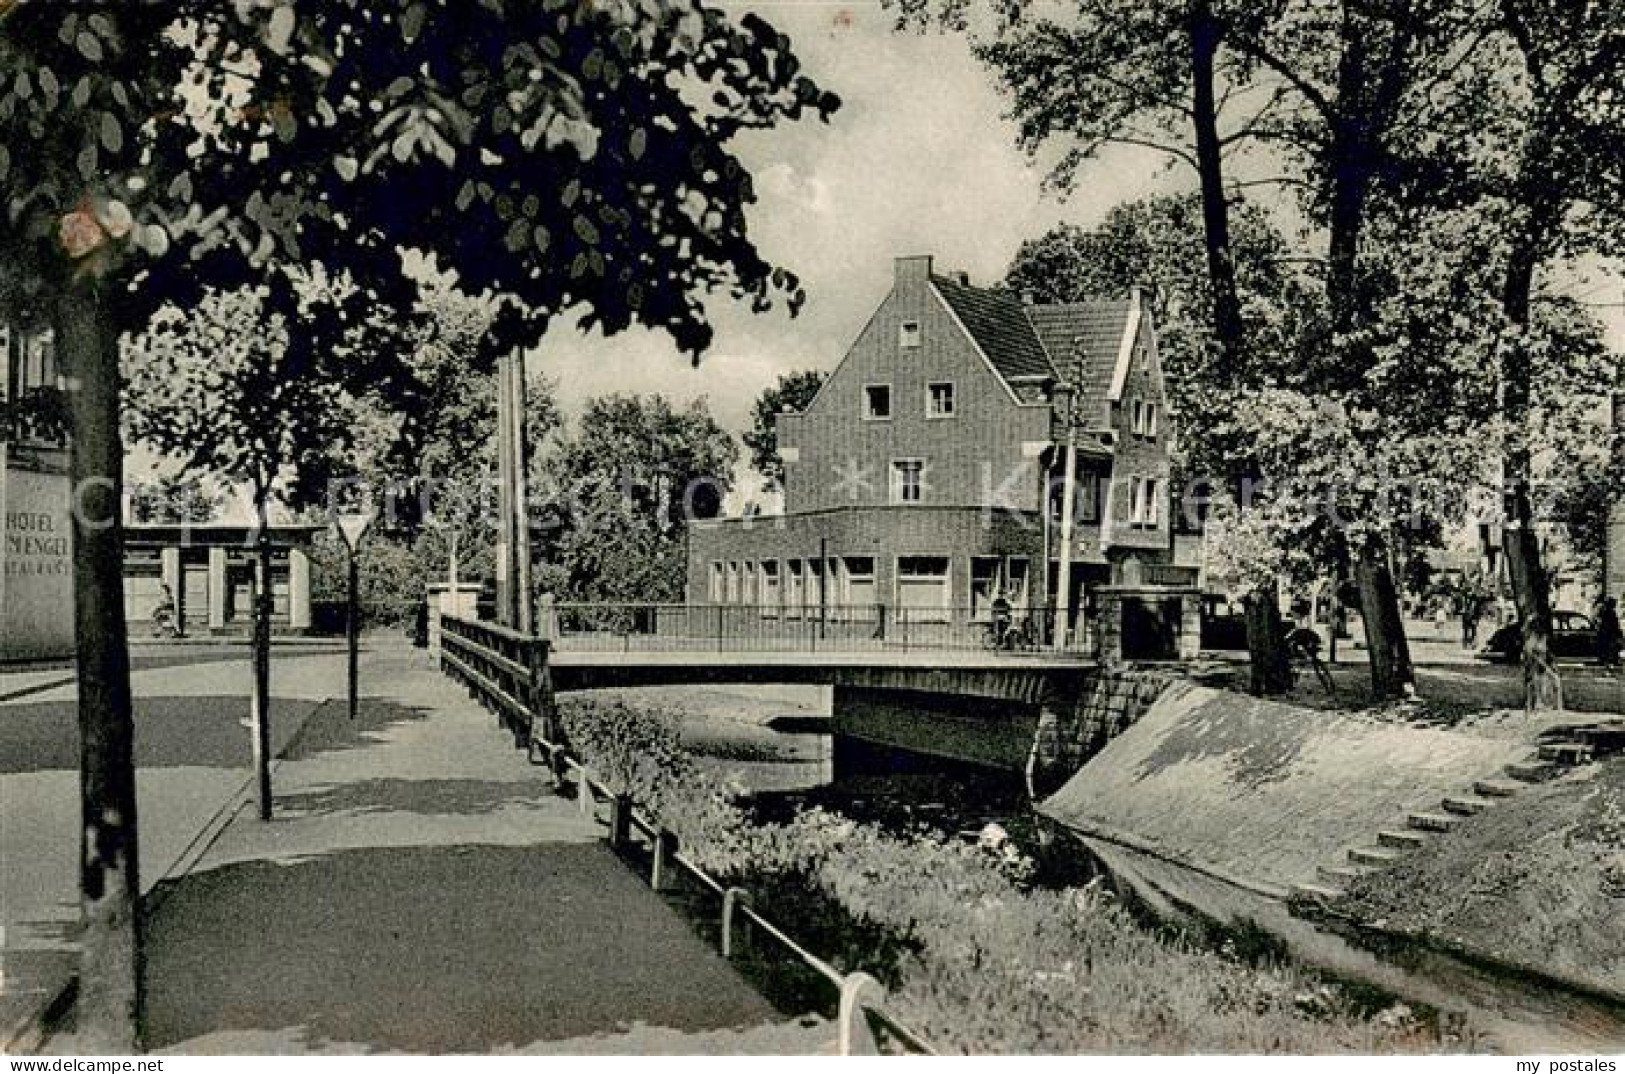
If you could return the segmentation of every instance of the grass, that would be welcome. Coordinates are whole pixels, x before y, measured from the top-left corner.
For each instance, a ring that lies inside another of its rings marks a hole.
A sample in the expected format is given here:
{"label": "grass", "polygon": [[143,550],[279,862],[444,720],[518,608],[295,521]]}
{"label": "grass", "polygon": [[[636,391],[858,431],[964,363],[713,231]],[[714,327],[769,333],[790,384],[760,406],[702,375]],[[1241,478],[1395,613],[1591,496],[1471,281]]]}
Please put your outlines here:
{"label": "grass", "polygon": [[760,823],[681,752],[674,721],[657,713],[589,698],[569,698],[561,707],[574,747],[620,791],[634,795],[680,835],[687,852],[720,879],[762,892],[772,915],[846,972],[866,969],[890,985],[888,1008],[942,1051],[973,1054],[1080,1053],[1396,1053],[1470,1049],[1476,1040],[1442,1028],[1425,1014],[1398,1005],[1376,1010],[1360,996],[1278,960],[1265,943],[1216,945],[1144,926],[1102,885],[1044,887],[1034,884],[1034,863],[1012,849],[994,853],[941,834],[889,832],[816,808],[779,823]]}

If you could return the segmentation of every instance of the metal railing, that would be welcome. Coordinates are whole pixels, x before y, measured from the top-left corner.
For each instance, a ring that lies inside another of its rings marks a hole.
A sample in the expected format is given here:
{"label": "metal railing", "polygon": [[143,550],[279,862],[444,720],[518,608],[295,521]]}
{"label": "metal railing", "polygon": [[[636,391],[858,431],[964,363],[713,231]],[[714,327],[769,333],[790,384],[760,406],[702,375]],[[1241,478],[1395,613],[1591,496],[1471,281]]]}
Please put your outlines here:
{"label": "metal railing", "polygon": [[[935,1054],[928,1042],[884,1009],[885,989],[872,976],[860,972],[845,974],[801,945],[754,906],[748,889],[724,885],[681,850],[679,838],[628,796],[616,794],[564,745],[547,672],[548,643],[491,623],[447,616],[441,619],[441,668],[457,679],[515,736],[516,746],[527,749],[533,762],[548,764],[560,786],[573,775],[579,812],[606,827],[610,846],[621,853],[640,840],[649,851],[651,889],[666,892],[679,870],[721,899],[719,947],[723,956],[732,960],[739,952],[746,924],[768,937],[837,990],[837,1026],[840,1055],[873,1054],[882,1047],[875,1025],[907,1052]],[[607,816],[599,813],[600,802],[609,804]]]}
{"label": "metal railing", "polygon": [[[992,610],[987,605],[901,606],[881,603],[816,605],[748,604],[561,603],[555,606],[551,634],[559,651],[624,652],[638,651],[803,652],[907,651],[911,650],[1049,652],[1055,610],[1050,607],[1013,607],[1001,630],[996,627]],[[1089,615],[1076,610],[1063,652],[1094,655],[1097,632]]]}

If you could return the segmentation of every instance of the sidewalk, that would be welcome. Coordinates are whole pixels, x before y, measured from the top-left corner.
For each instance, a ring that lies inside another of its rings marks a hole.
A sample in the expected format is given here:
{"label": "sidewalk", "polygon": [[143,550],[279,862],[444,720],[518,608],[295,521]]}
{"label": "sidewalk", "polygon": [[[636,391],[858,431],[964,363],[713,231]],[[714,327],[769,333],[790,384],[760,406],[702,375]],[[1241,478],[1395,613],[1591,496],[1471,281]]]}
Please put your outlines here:
{"label": "sidewalk", "polygon": [[[153,892],[148,919],[148,1048],[175,1053],[540,1052],[801,1053],[819,1049],[833,1036],[827,1026],[801,1026],[777,1012],[599,841],[598,830],[553,791],[545,769],[530,765],[508,736],[420,653],[391,648],[372,653],[363,667],[363,712],[353,724],[339,705],[326,705],[311,719],[277,771],[277,820],[267,825],[242,808],[184,872]],[[49,1050],[73,1053],[70,1025]]]}
{"label": "sidewalk", "polygon": [[[44,673],[55,678],[38,682],[19,673],[5,675],[3,685],[19,690],[0,702],[0,1049],[29,1043],[43,1009],[60,995],[77,966],[79,788],[76,692],[71,679],[61,682],[62,671]],[[249,672],[246,660],[206,662],[148,668],[134,671],[137,781],[142,887],[148,892],[183,861],[201,835],[225,818],[221,811],[245,794],[252,771],[249,732],[238,723],[247,713]],[[327,698],[344,696],[344,658],[337,655],[312,656],[278,653],[273,662],[272,742],[280,750]]]}

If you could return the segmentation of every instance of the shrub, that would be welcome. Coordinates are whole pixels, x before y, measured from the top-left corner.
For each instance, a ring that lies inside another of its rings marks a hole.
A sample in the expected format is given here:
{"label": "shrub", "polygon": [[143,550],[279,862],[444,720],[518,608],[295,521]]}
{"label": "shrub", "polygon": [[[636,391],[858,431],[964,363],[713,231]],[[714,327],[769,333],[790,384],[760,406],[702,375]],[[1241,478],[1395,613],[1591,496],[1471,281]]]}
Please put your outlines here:
{"label": "shrub", "polygon": [[1029,888],[1032,864],[928,833],[899,838],[820,809],[806,810],[782,825],[754,823],[729,790],[694,764],[678,744],[678,717],[596,699],[570,698],[560,706],[572,745],[613,788],[630,792],[681,839],[688,856],[721,880],[757,890],[766,912],[803,939],[820,928],[816,913],[865,933],[881,929],[891,942],[837,955],[823,948],[843,972],[871,971],[893,990],[887,1007],[941,1050],[970,1053],[1091,1052],[1384,1052],[1434,1050],[1442,1044],[1438,1032],[1400,1006],[1379,1014],[1361,1011],[1338,990],[1279,962],[1258,966],[1143,927],[1100,885],[1058,890]]}

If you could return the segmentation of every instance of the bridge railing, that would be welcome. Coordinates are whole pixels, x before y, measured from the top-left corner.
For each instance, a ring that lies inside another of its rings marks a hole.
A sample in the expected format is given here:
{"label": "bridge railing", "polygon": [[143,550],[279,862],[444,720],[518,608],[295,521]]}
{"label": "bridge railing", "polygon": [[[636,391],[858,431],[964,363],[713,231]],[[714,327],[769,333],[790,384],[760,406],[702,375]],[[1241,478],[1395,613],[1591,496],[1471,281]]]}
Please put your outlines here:
{"label": "bridge railing", "polygon": [[[880,603],[812,605],[752,604],[561,603],[555,606],[554,645],[562,651],[748,651],[772,652],[962,650],[1036,651],[1049,648],[1055,609],[1045,606],[1013,608],[1003,630],[996,629],[992,611],[985,605],[910,606]],[[1094,654],[1096,646],[1095,631],[1088,617],[1077,613],[1063,649],[1072,653]]]}
{"label": "bridge railing", "polygon": [[[866,973],[844,974],[799,944],[753,904],[749,891],[724,885],[680,849],[678,837],[627,795],[617,794],[565,745],[547,670],[549,643],[493,623],[447,616],[441,620],[441,668],[462,683],[514,736],[516,746],[529,750],[532,761],[549,764],[560,786],[573,775],[580,812],[607,827],[610,845],[624,853],[639,841],[648,855],[651,887],[658,892],[668,889],[676,872],[683,872],[721,899],[719,944],[724,958],[734,958],[749,928],[775,941],[780,947],[829,982],[837,992],[838,1045],[841,1055],[878,1053],[886,1039],[907,1053],[934,1054],[926,1041],[884,1009],[885,989]],[[607,802],[607,815],[599,810]]]}
{"label": "bridge railing", "polygon": [[548,641],[528,636],[493,622],[443,616],[440,623],[440,656],[442,669],[462,681],[485,707],[498,715],[499,722],[514,735],[516,746],[530,747],[532,728],[540,722],[555,719],[547,666]]}

